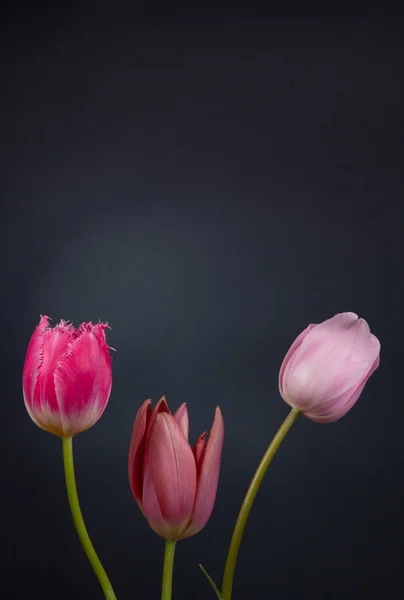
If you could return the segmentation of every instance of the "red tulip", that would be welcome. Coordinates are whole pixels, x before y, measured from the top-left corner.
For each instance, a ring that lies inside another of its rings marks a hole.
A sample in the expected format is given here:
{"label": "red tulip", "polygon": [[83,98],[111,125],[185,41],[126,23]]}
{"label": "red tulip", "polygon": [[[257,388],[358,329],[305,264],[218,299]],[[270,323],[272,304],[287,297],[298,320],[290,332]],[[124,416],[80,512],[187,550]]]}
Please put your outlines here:
{"label": "red tulip", "polygon": [[300,409],[306,416],[315,421],[328,423],[339,419],[348,412],[358,399],[368,379],[379,365],[380,342],[370,331],[367,322],[351,312],[338,314],[322,323],[309,325],[296,339],[286,355],[281,367],[279,377],[279,387],[281,396],[290,406]]}
{"label": "red tulip", "polygon": [[201,434],[192,450],[188,442],[188,411],[185,403],[172,415],[163,396],[153,411],[151,407],[151,400],[146,400],[138,411],[134,424],[129,453],[129,480],[133,495],[152,529],[166,540],[176,541],[196,534],[205,526],[212,512],[217,490],[224,433],[224,426],[220,408],[216,408],[215,416],[208,441],[204,440],[207,432]]}
{"label": "red tulip", "polygon": [[63,320],[53,328],[48,325],[49,317],[42,316],[40,322],[31,338],[26,355],[23,373],[23,391],[26,408],[33,421],[44,430],[62,437],[70,437],[89,428],[98,421],[106,407],[111,392],[112,378],[111,360],[106,342],[105,329],[109,326],[102,324],[83,323],[77,328]]}

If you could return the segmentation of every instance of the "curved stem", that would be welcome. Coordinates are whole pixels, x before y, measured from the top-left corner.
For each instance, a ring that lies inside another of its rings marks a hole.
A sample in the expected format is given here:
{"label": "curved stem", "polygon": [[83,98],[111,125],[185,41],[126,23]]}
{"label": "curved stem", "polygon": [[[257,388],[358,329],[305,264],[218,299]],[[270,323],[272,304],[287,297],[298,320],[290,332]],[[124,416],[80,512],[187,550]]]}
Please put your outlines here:
{"label": "curved stem", "polygon": [[165,548],[163,569],[162,588],[161,600],[171,600],[172,594],[172,583],[173,569],[176,541],[166,541]]}
{"label": "curved stem", "polygon": [[284,438],[296,419],[300,412],[298,409],[292,408],[288,415],[275,435],[264,455],[254,475],[245,497],[239,513],[232,537],[228,552],[225,568],[222,586],[222,592],[223,600],[230,600],[231,598],[234,575],[238,554],[242,538],[251,509],[254,501],[266,472],[275,454]]}
{"label": "curved stem", "polygon": [[98,579],[107,600],[116,600],[116,597],[107,575],[96,553],[89,536],[84,522],[80,507],[77,491],[75,477],[72,442],[72,438],[62,438],[64,466],[66,485],[69,503],[75,527],[81,543],[88,559]]}

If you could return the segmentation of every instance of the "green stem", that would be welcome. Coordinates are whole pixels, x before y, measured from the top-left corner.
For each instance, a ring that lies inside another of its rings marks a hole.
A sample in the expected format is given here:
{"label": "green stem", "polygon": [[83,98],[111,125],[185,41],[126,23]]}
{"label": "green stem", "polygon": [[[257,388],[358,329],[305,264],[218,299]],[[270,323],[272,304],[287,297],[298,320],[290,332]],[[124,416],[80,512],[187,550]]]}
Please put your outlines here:
{"label": "green stem", "polygon": [[163,568],[162,589],[161,600],[171,600],[172,594],[172,583],[173,569],[176,541],[166,541],[165,548],[164,561]]}
{"label": "green stem", "polygon": [[96,553],[89,536],[84,522],[80,507],[77,491],[75,476],[73,455],[72,438],[62,438],[64,466],[66,485],[69,503],[75,527],[81,543],[88,559],[98,579],[107,600],[116,600],[116,596],[106,573]]}
{"label": "green stem", "polygon": [[251,509],[254,501],[266,472],[275,454],[284,438],[296,419],[300,411],[293,407],[282,424],[265,453],[254,475],[245,497],[239,513],[232,537],[228,552],[225,568],[222,586],[222,592],[223,600],[231,600],[233,582],[236,563],[242,538]]}

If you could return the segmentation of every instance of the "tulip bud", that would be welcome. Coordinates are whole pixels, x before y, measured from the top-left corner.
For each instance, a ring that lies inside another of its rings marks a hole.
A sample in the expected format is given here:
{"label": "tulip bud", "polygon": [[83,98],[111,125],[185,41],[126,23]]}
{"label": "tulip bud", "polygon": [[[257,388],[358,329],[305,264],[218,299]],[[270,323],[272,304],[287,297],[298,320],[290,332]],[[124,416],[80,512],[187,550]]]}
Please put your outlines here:
{"label": "tulip bud", "polygon": [[300,334],[290,348],[282,363],[279,376],[279,387],[282,398],[291,406],[300,410],[313,421],[329,423],[339,419],[349,411],[358,399],[369,377],[379,365],[380,342],[370,331],[367,322],[351,312],[338,314],[321,324],[311,324]]}
{"label": "tulip bud", "polygon": [[166,540],[176,541],[196,534],[205,526],[212,512],[217,490],[224,433],[224,426],[220,408],[216,408],[215,417],[208,441],[204,440],[207,432],[201,434],[192,450],[188,442],[188,411],[185,403],[172,415],[163,396],[153,411],[150,400],[145,401],[138,411],[134,424],[129,453],[129,481],[134,497],[152,529]]}
{"label": "tulip bud", "polygon": [[58,436],[68,438],[91,427],[98,421],[105,409],[110,395],[112,383],[112,367],[105,334],[106,324],[83,323],[77,328],[63,320],[53,328],[48,325],[49,317],[42,316],[40,322],[31,338],[26,355],[23,373],[23,390],[25,405],[31,418],[39,427]]}

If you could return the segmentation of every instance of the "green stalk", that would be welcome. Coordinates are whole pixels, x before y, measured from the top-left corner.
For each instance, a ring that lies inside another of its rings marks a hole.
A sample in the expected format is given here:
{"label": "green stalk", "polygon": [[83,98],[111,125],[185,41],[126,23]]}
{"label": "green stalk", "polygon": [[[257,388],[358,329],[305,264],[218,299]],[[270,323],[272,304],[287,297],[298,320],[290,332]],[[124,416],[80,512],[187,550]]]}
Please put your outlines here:
{"label": "green stalk", "polygon": [[165,548],[163,569],[162,588],[161,600],[171,600],[172,594],[172,585],[173,569],[176,541],[166,541]]}
{"label": "green stalk", "polygon": [[239,513],[232,537],[228,552],[225,568],[222,586],[222,592],[223,600],[231,600],[234,575],[239,550],[246,525],[252,506],[266,472],[275,454],[284,438],[296,419],[300,412],[297,408],[292,408],[288,415],[282,424],[265,453],[254,475],[245,497]]}
{"label": "green stalk", "polygon": [[73,455],[72,438],[62,438],[64,466],[67,493],[70,507],[75,527],[81,543],[88,559],[98,579],[105,596],[106,600],[116,600],[116,596],[106,573],[96,553],[89,536],[84,522],[80,507],[76,486],[74,464]]}

